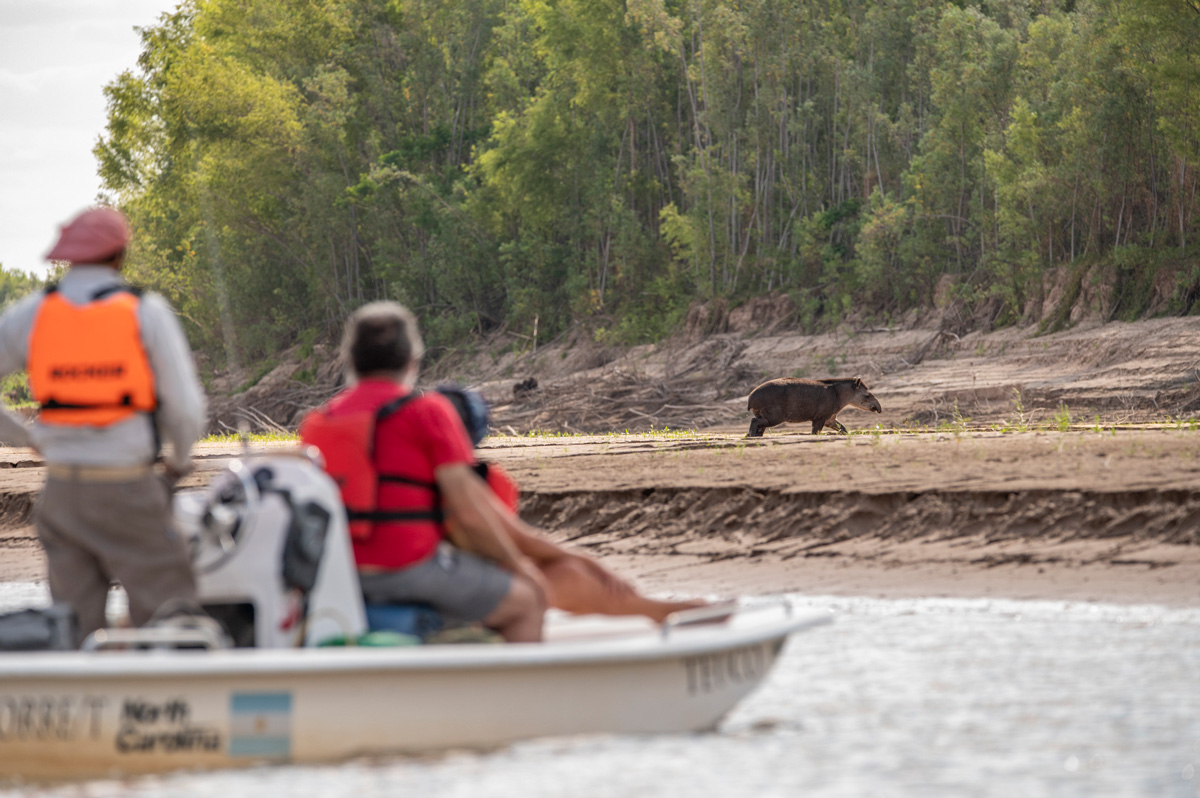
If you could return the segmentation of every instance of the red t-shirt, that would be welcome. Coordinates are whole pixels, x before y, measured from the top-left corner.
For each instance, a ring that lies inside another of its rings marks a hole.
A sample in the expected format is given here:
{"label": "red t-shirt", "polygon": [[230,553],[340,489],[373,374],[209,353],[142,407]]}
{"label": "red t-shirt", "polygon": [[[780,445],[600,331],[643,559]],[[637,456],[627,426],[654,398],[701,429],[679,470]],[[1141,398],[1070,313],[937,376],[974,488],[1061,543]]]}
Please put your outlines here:
{"label": "red t-shirt", "polygon": [[[431,484],[435,482],[435,470],[441,466],[461,463],[473,466],[474,456],[469,437],[454,406],[442,395],[431,391],[411,401],[381,423],[376,430],[375,462],[380,474],[393,474]],[[399,569],[417,563],[432,555],[443,536],[442,525],[429,521],[376,523],[369,539],[352,543],[357,565]],[[372,411],[409,392],[407,388],[387,379],[365,379],[330,401],[328,406],[330,413]],[[427,489],[404,483],[380,481],[378,507],[382,510],[424,509],[429,506],[430,494]]]}

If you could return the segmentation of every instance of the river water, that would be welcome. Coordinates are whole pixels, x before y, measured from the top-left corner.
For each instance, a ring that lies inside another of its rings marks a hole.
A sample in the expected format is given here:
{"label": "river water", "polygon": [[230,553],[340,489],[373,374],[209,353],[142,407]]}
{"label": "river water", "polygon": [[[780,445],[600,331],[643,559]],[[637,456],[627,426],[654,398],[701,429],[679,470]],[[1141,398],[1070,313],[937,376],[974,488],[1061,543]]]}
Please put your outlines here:
{"label": "river water", "polygon": [[[435,757],[363,760],[322,767],[285,766],[39,787],[0,787],[0,796],[155,796],[244,798],[321,796],[453,798],[595,796],[720,796],[724,798],[771,798],[775,796],[1139,796],[1200,797],[1200,609],[990,600],[888,600],[792,596],[797,606],[834,610],[835,623],[793,637],[769,679],[712,733],[656,736],[594,736],[530,741],[487,752],[454,751]],[[0,585],[0,608],[45,600],[39,585]]]}

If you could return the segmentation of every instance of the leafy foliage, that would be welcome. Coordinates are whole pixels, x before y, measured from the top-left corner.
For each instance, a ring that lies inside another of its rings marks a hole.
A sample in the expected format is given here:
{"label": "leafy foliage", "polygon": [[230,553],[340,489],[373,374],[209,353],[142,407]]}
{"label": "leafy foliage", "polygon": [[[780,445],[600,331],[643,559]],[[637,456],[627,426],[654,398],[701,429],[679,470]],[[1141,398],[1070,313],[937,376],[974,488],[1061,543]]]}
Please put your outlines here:
{"label": "leafy foliage", "polygon": [[[935,288],[950,281],[962,296],[995,304],[995,321],[1014,321],[1042,303],[1045,273],[1080,263],[1107,263],[1118,284],[1112,314],[1124,317],[1147,311],[1156,269],[1180,268],[1177,310],[1196,307],[1195,251],[1200,165],[1200,12],[1174,0],[961,3],[948,0],[742,0],[188,0],[143,33],[140,66],[108,85],[109,122],[96,151],[105,186],[131,215],[140,234],[129,267],[136,279],[167,294],[190,324],[194,342],[219,357],[260,360],[304,335],[334,335],[350,309],[384,296],[412,306],[435,348],[500,329],[545,338],[582,321],[605,340],[638,341],[666,334],[694,298],[742,299],[764,292],[791,293],[806,324],[830,322],[855,312],[889,316],[932,304]],[[1177,252],[1168,262],[1152,255],[1164,247]]]}
{"label": "leafy foliage", "polygon": [[33,274],[17,271],[11,271],[0,265],[0,309],[26,296],[40,290],[44,287],[44,281]]}

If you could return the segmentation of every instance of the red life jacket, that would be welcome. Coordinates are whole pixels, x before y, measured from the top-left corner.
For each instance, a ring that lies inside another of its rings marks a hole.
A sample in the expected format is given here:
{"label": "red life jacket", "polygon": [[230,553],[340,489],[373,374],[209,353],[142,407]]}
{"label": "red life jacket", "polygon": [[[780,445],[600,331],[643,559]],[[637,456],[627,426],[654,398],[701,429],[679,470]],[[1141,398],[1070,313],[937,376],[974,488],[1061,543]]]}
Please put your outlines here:
{"label": "red life jacket", "polygon": [[[400,410],[412,399],[420,395],[414,392],[387,402],[376,411],[330,414],[327,406],[310,412],[301,423],[299,433],[302,442],[314,446],[322,452],[325,470],[338,484],[347,513],[351,538],[357,541],[363,541],[371,537],[375,524],[385,522],[428,521],[441,524],[444,519],[440,493],[436,484],[392,473],[380,473],[374,457],[377,427],[382,421]],[[388,510],[379,508],[379,482],[398,482],[425,488],[429,495],[427,505],[418,509]]]}
{"label": "red life jacket", "polygon": [[518,514],[519,498],[519,490],[514,480],[498,466],[492,463],[480,462],[475,467],[476,474],[483,478],[491,490],[510,511],[514,515]]}

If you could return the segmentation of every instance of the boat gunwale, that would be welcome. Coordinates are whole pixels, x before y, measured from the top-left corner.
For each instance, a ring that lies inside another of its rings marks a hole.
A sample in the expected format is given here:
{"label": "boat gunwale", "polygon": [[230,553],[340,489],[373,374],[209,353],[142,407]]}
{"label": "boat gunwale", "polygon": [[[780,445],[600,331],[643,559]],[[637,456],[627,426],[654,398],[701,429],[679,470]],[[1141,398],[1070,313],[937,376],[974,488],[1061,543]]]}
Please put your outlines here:
{"label": "boat gunwale", "polygon": [[133,678],[224,677],[255,677],[271,675],[320,675],[374,671],[475,670],[587,665],[660,660],[703,655],[786,638],[792,634],[832,622],[831,612],[812,612],[778,620],[758,621],[737,628],[717,624],[673,629],[667,637],[654,630],[624,636],[530,644],[466,644],[393,647],[338,647],[282,649],[228,649],[216,651],[70,652],[16,652],[0,655],[0,689],[6,681],[31,680],[50,682],[70,680],[111,681]]}

